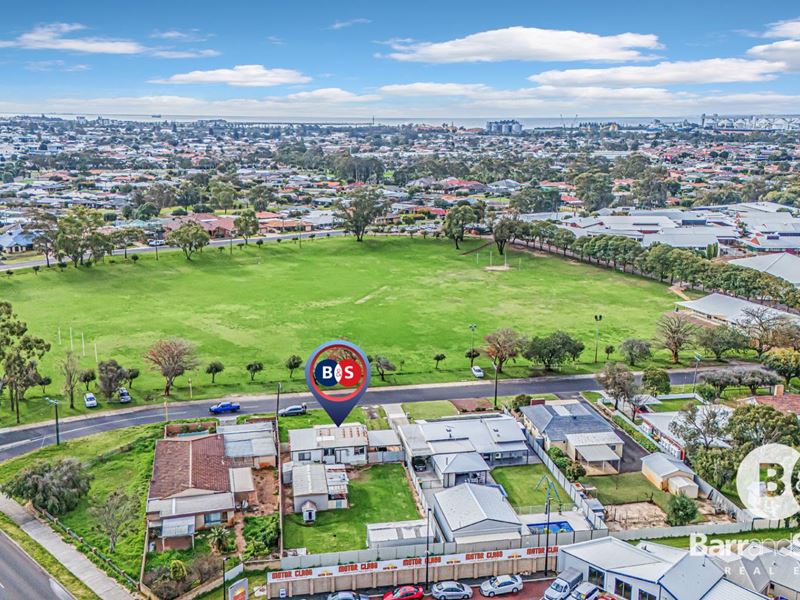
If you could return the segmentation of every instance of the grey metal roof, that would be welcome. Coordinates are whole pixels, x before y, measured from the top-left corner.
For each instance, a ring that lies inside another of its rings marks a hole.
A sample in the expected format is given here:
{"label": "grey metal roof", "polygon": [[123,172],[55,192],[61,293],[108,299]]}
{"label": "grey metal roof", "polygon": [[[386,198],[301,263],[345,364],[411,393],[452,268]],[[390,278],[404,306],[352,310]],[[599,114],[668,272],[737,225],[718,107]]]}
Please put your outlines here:
{"label": "grey metal roof", "polygon": [[706,595],[702,596],[701,600],[766,600],[767,596],[745,588],[732,581],[726,579],[722,579],[714,585]]}
{"label": "grey metal roof", "polygon": [[693,470],[681,460],[662,452],[658,452],[645,456],[640,461],[652,471],[661,477],[665,477],[676,472],[680,472],[692,476],[694,475]]}
{"label": "grey metal roof", "polygon": [[743,312],[747,309],[757,309],[762,310],[771,315],[784,317],[799,323],[800,318],[789,313],[737,298],[717,293],[712,293],[698,300],[682,301],[677,304],[706,316],[717,318],[733,324],[745,322],[748,316]]}
{"label": "grey metal roof", "polygon": [[321,464],[308,464],[294,466],[292,473],[293,493],[295,497],[309,495],[328,495],[328,489],[325,466]]}
{"label": "grey metal roof", "polygon": [[397,434],[394,430],[388,429],[386,430],[372,430],[368,432],[369,446],[373,447],[380,446],[400,446],[400,440]]}
{"label": "grey metal roof", "polygon": [[217,512],[234,509],[235,503],[233,493],[229,492],[219,492],[221,493],[202,494],[161,499],[147,500],[146,513],[158,513],[160,518]]}
{"label": "grey metal roof", "polygon": [[312,428],[289,430],[289,437],[290,447],[293,452],[329,448],[368,446],[368,433],[366,427],[359,423],[350,423],[337,427],[333,425],[319,425]]}
{"label": "grey metal roof", "polygon": [[555,402],[530,406],[524,406],[519,409],[540,433],[552,441],[566,442],[568,434],[613,432],[613,428],[599,415],[581,401],[567,401],[563,402]]}
{"label": "grey metal roof", "polygon": [[717,564],[703,556],[688,554],[681,559],[660,579],[659,583],[673,596],[682,600],[699,600],[705,597],[712,588],[722,579],[724,574]]}
{"label": "grey metal roof", "polygon": [[[473,417],[457,417],[421,423],[402,427],[401,430],[406,440],[412,440],[413,446],[424,450],[426,446],[435,453],[461,452],[471,450],[484,454],[502,452],[525,451],[527,447],[524,435],[517,421],[508,415],[495,415],[477,418]],[[458,446],[453,446],[454,441]]]}
{"label": "grey metal roof", "polygon": [[800,286],[800,257],[786,253],[777,253],[775,254],[766,254],[746,258],[731,260],[730,263],[744,267],[753,269],[779,277],[791,283],[796,286]]}
{"label": "grey metal roof", "polygon": [[481,456],[481,455],[475,452],[466,452],[468,453],[450,454],[438,454],[433,457],[433,461],[439,471],[443,473],[469,473],[474,472],[489,471],[490,467]]}
{"label": "grey metal roof", "polygon": [[451,531],[455,532],[466,527],[488,520],[517,525],[521,525],[519,518],[498,489],[493,487],[465,483],[436,493],[435,500]]}

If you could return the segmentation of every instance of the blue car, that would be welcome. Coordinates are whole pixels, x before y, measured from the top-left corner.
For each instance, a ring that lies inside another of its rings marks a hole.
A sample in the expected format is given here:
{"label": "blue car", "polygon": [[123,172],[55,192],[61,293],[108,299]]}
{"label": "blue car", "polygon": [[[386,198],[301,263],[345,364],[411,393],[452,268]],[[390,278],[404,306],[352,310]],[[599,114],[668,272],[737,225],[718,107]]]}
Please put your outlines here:
{"label": "blue car", "polygon": [[240,404],[233,402],[221,402],[210,407],[209,409],[210,413],[215,414],[220,414],[232,412],[238,412],[240,409]]}

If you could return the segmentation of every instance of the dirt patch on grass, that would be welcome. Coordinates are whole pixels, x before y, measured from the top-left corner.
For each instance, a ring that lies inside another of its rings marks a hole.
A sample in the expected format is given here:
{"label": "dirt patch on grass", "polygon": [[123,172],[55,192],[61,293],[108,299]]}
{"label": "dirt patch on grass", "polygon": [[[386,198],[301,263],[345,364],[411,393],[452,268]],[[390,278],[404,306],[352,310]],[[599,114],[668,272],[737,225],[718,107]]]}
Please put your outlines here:
{"label": "dirt patch on grass", "polygon": [[362,304],[368,301],[377,295],[389,289],[389,286],[384,286],[373,292],[355,301],[355,304]]}
{"label": "dirt patch on grass", "polygon": [[469,412],[475,412],[479,410],[484,411],[489,411],[493,410],[493,405],[492,400],[484,397],[479,398],[470,398],[451,401],[452,403],[460,413]]}
{"label": "dirt patch on grass", "polygon": [[646,502],[636,502],[633,503],[609,506],[606,507],[606,523],[610,531],[620,531],[632,529],[637,529],[657,527],[668,527],[666,520],[666,515],[663,510],[654,503]]}

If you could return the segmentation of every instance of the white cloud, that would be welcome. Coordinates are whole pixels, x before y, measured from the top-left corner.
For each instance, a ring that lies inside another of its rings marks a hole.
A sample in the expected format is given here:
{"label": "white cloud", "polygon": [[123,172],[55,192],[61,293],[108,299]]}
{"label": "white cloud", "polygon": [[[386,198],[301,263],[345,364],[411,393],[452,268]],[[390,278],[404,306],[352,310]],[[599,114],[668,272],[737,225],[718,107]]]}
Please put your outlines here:
{"label": "white cloud", "polygon": [[360,95],[338,88],[333,87],[331,88],[321,88],[314,90],[290,94],[285,98],[290,101],[307,101],[327,103],[329,102],[338,103],[351,103],[375,101],[380,99],[380,95],[369,95],[371,94]]}
{"label": "white cloud", "polygon": [[775,73],[785,70],[786,66],[783,62],[773,62],[762,60],[750,60],[734,58],[720,58],[694,61],[663,62],[648,66],[625,66],[608,68],[556,70],[546,71],[529,77],[530,80],[542,84],[557,85],[580,85],[626,86],[692,84],[767,81],[775,78]]}
{"label": "white cloud", "polygon": [[157,39],[167,40],[175,42],[184,42],[188,43],[193,42],[199,42],[208,40],[211,36],[207,34],[203,34],[199,29],[194,28],[187,30],[172,29],[168,30],[154,30],[149,37]]}
{"label": "white cloud", "polygon": [[783,40],[772,43],[754,46],[747,51],[748,55],[761,59],[784,62],[790,70],[796,71],[800,71],[800,40]]}
{"label": "white cloud", "polygon": [[483,84],[438,83],[432,82],[417,82],[408,84],[396,84],[386,85],[380,88],[379,91],[388,95],[401,96],[472,96],[490,91],[490,87]]}
{"label": "white cloud", "polygon": [[144,53],[147,49],[142,45],[132,40],[91,37],[71,36],[67,35],[86,29],[83,25],[75,23],[54,23],[35,27],[30,31],[22,34],[14,40],[6,40],[1,43],[3,47],[17,47],[26,49],[59,50],[87,53],[110,54],[118,54],[123,55]]}
{"label": "white cloud", "polygon": [[168,78],[151,80],[150,83],[169,84],[223,84],[241,87],[268,87],[277,85],[307,83],[312,79],[296,70],[278,68],[268,69],[261,65],[238,65],[231,68],[208,70],[197,70],[186,73],[172,75]]}
{"label": "white cloud", "polygon": [[62,60],[45,60],[41,61],[30,61],[26,63],[25,67],[27,70],[45,72],[49,71],[78,72],[85,71],[90,69],[89,65],[83,64],[68,64]]}
{"label": "white cloud", "polygon": [[212,57],[219,56],[221,52],[211,49],[182,50],[156,49],[150,53],[154,56],[160,58],[176,59],[199,58]]}
{"label": "white cloud", "polygon": [[266,39],[267,43],[271,44],[272,45],[284,45],[285,41],[281,38],[273,35],[274,36],[268,36]]}
{"label": "white cloud", "polygon": [[348,20],[338,20],[333,22],[329,27],[329,29],[338,30],[361,24],[367,24],[371,23],[371,20],[366,18],[355,18]]}
{"label": "white cloud", "polygon": [[800,39],[800,18],[796,19],[786,20],[775,22],[770,24],[768,29],[763,33],[763,37],[785,39]]}
{"label": "white cloud", "polygon": [[614,61],[637,60],[648,58],[641,53],[641,49],[652,50],[662,48],[656,35],[631,33],[606,36],[576,31],[543,29],[517,26],[472,34],[465,37],[443,42],[416,42],[408,43],[396,41],[390,45],[395,51],[387,56],[400,61],[436,63],[493,62],[513,60],[530,61]]}

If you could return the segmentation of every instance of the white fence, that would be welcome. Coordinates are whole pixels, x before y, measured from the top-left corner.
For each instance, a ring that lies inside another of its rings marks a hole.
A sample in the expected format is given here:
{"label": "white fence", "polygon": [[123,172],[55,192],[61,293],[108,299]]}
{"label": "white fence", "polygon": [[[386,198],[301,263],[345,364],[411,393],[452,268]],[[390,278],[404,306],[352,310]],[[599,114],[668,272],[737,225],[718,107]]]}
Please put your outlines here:
{"label": "white fence", "polygon": [[708,535],[732,534],[741,532],[750,531],[750,525],[746,523],[740,523],[720,523],[700,524],[676,527],[649,528],[610,532],[610,536],[623,540],[655,539],[677,537],[686,537],[694,533],[702,533]]}

